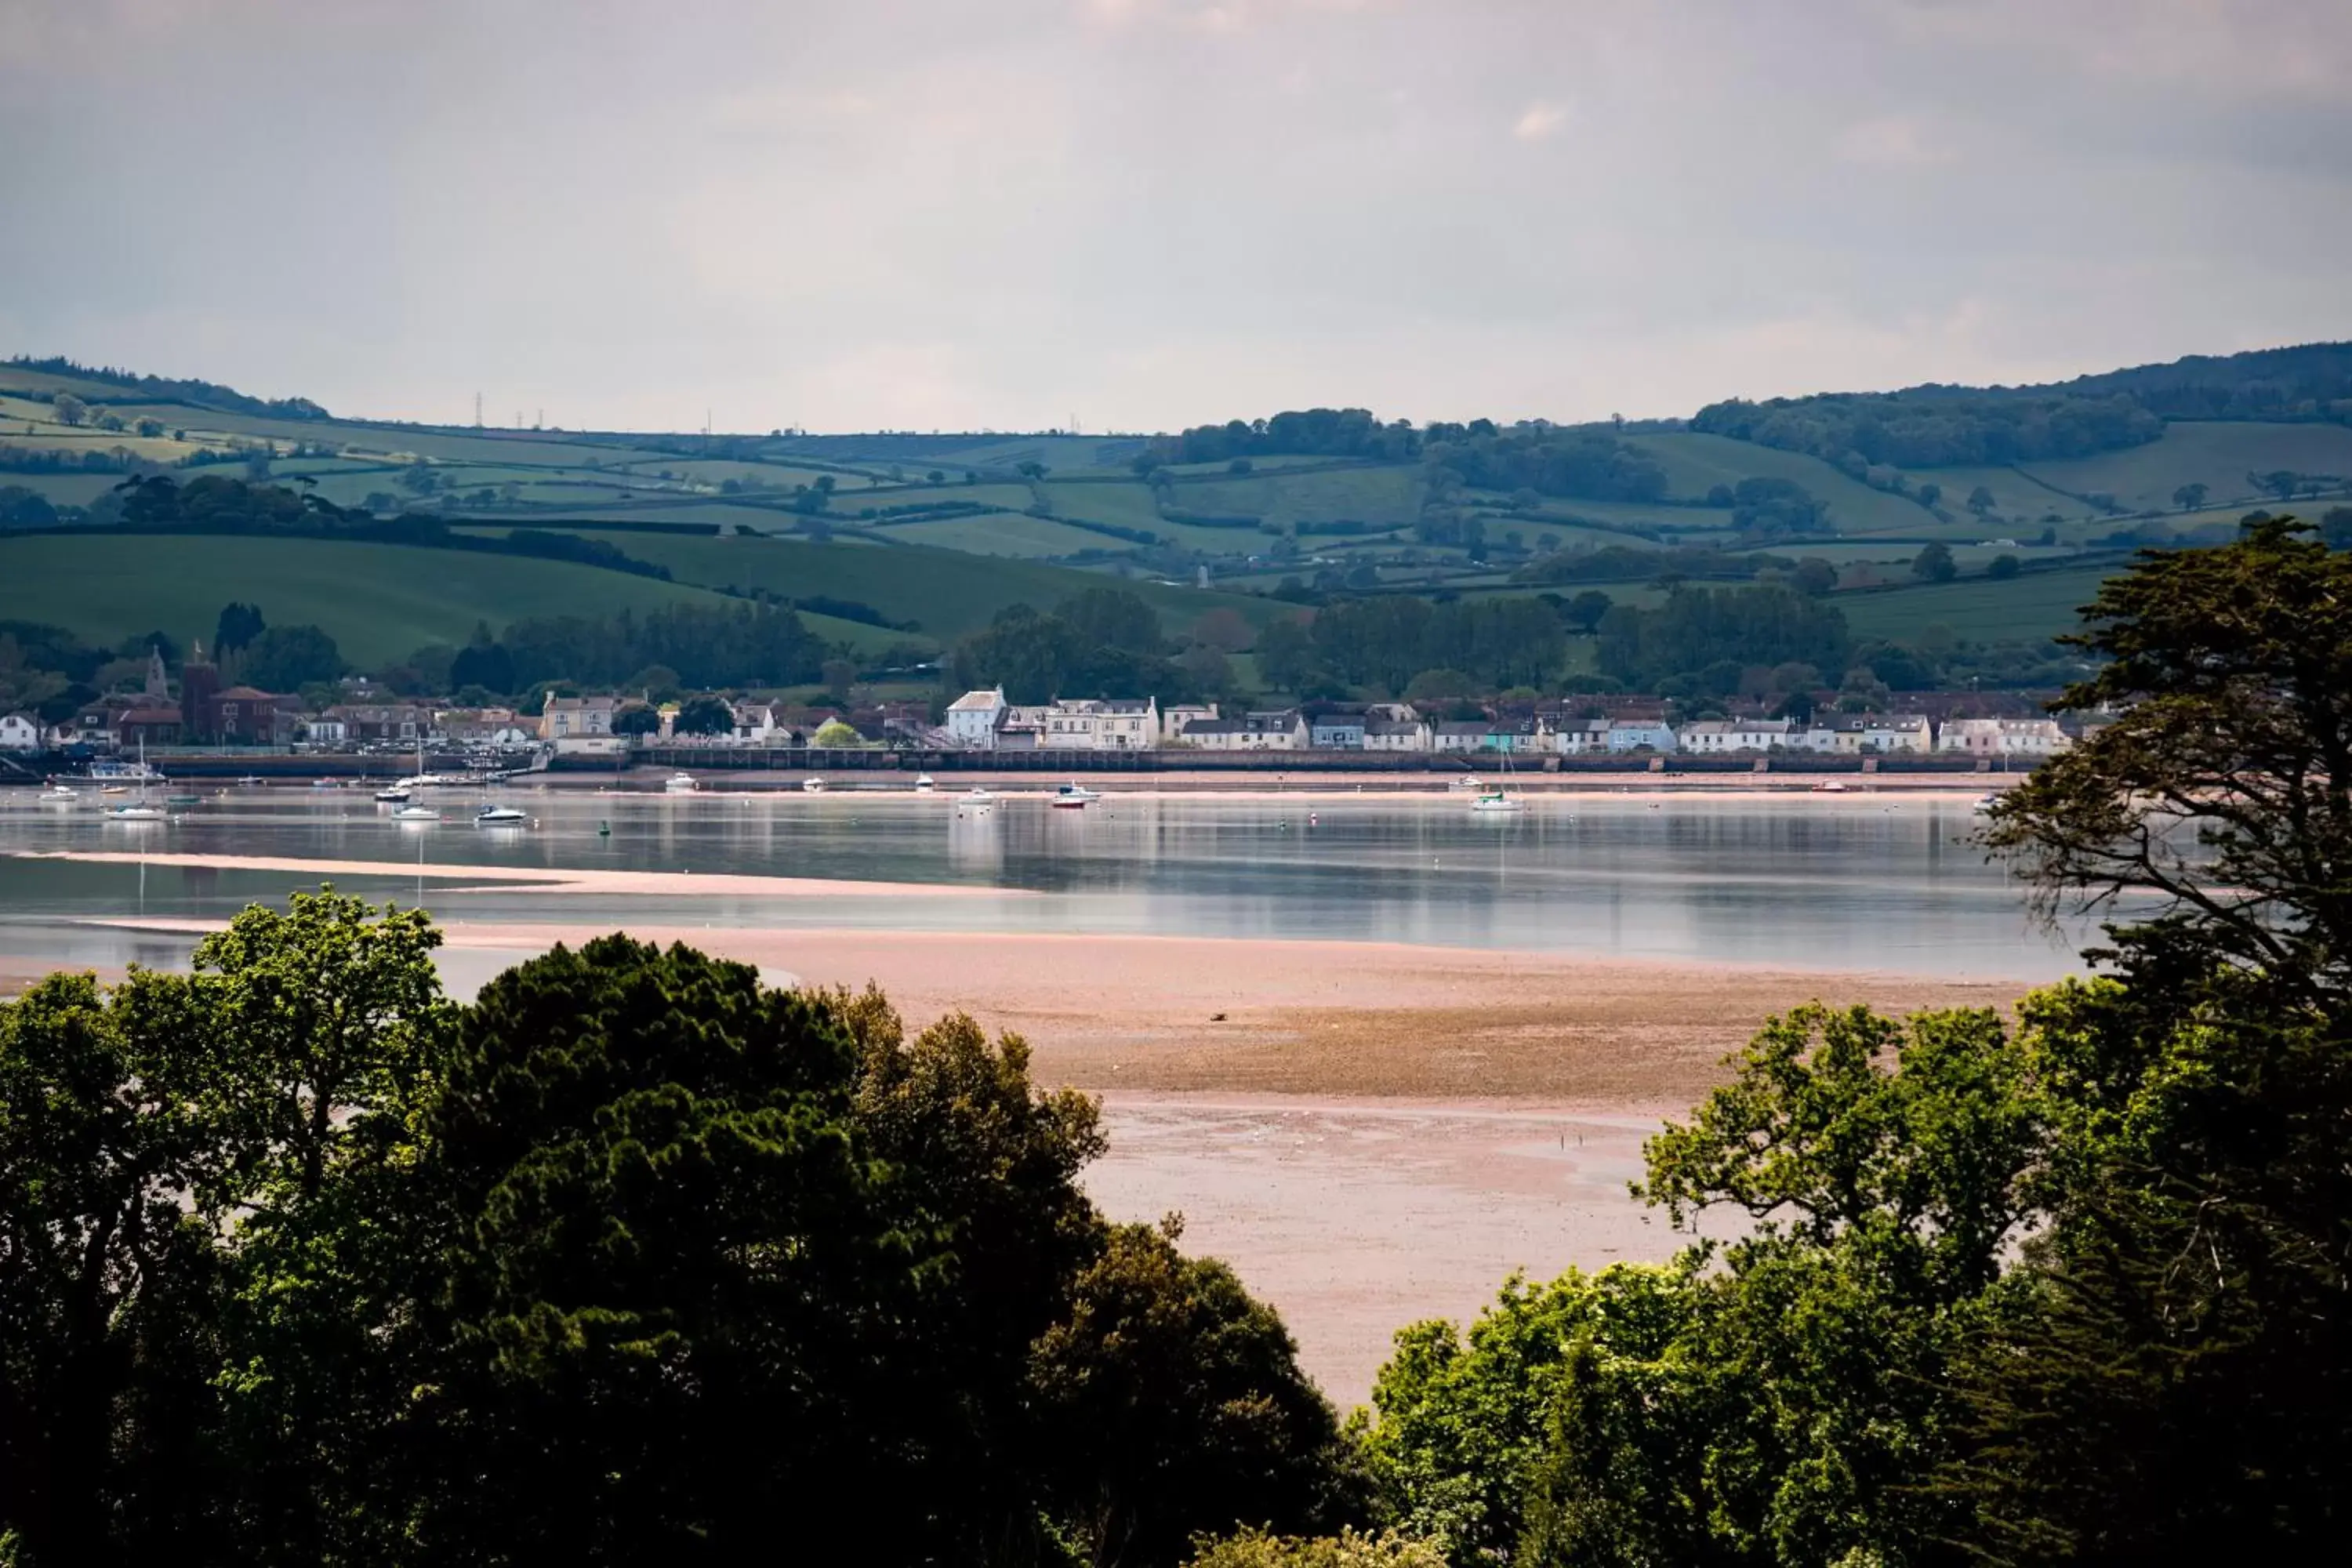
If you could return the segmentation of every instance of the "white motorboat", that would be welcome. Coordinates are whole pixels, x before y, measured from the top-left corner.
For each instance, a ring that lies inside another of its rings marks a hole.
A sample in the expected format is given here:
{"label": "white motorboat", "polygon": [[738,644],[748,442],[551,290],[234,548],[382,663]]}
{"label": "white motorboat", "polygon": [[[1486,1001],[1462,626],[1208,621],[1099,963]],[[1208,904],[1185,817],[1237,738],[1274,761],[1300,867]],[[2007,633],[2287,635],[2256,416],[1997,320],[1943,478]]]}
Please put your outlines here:
{"label": "white motorboat", "polygon": [[1812,793],[1841,794],[1849,792],[1849,786],[1841,780],[1830,780],[1814,784],[1811,788]]}
{"label": "white motorboat", "polygon": [[930,774],[919,773],[912,787],[918,793],[927,794],[935,792],[936,784]]}
{"label": "white motorboat", "polygon": [[474,818],[477,826],[518,826],[526,824],[529,819],[525,812],[511,806],[492,805],[483,806]]}
{"label": "white motorboat", "polygon": [[397,784],[374,792],[374,799],[379,803],[395,805],[406,805],[412,797],[412,791],[404,785]]}
{"label": "white motorboat", "polygon": [[52,784],[42,792],[37,798],[40,804],[51,805],[71,805],[79,804],[80,796],[73,790],[62,784]]}
{"label": "white motorboat", "polygon": [[1483,791],[1488,786],[1475,774],[1464,774],[1450,782],[1448,788],[1453,793],[1475,793]]}
{"label": "white motorboat", "polygon": [[825,793],[827,787],[825,782],[821,776],[812,775],[803,780],[800,787],[803,793],[814,795]]}
{"label": "white motorboat", "polygon": [[678,772],[671,775],[665,781],[664,793],[674,795],[682,795],[697,793],[699,787],[698,783],[689,773]]}
{"label": "white motorboat", "polygon": [[1101,795],[1073,781],[1058,788],[1049,805],[1056,809],[1080,809],[1101,799]]}
{"label": "white motorboat", "polygon": [[987,789],[974,786],[957,798],[961,805],[984,808],[994,805],[998,797]]}
{"label": "white motorboat", "polygon": [[1990,815],[2001,797],[1998,793],[1988,793],[1978,799],[1974,804],[1972,809],[1975,815],[1983,816]]}
{"label": "white motorboat", "polygon": [[442,819],[441,814],[435,808],[422,805],[410,804],[402,805],[391,814],[394,820],[407,823],[439,823]]}

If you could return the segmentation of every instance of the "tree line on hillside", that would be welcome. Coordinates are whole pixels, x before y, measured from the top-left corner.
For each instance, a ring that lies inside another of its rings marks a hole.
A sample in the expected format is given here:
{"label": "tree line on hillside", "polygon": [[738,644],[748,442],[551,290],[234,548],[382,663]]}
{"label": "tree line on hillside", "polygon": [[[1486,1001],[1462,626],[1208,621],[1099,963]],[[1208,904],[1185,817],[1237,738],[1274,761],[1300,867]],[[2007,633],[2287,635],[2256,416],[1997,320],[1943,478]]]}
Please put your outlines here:
{"label": "tree line on hillside", "polygon": [[366,509],[342,508],[312,493],[299,493],[287,487],[206,475],[184,484],[163,474],[130,479],[118,488],[121,502],[113,527],[122,531],[271,536],[471,551],[561,561],[663,580],[671,577],[667,567],[635,557],[608,541],[537,528],[513,528],[501,534],[457,531],[440,519],[406,513],[382,518]]}
{"label": "tree line on hillside", "polygon": [[269,417],[303,420],[323,420],[332,417],[323,406],[308,398],[263,399],[244,394],[227,386],[197,379],[173,379],[137,374],[117,368],[83,365],[65,356],[37,357],[19,354],[6,360],[6,367],[121,386],[132,395],[124,401],[178,402],[224,411]]}
{"label": "tree line on hillside", "polygon": [[670,605],[642,612],[626,609],[607,616],[558,616],[522,618],[496,634],[481,626],[462,649],[421,651],[407,665],[441,689],[514,696],[557,680],[611,689],[648,668],[666,668],[685,689],[710,690],[792,685],[818,680],[834,649],[787,607],[747,601],[732,605]]}
{"label": "tree line on hillside", "polygon": [[[995,1568],[1605,1568],[2317,1562],[2339,1556],[2352,1453],[2352,561],[2273,520],[2227,547],[2147,556],[2103,588],[2074,643],[2097,667],[2060,705],[2111,719],[1999,798],[1985,835],[2051,913],[2085,902],[2112,915],[2093,973],[1995,1007],[1879,1015],[1813,1003],[1768,1021],[1703,1102],[1648,1140],[1635,1195],[1690,1238],[1675,1259],[1508,1281],[1475,1323],[1408,1325],[1376,1379],[1371,1409],[1343,1426],[1303,1373],[1278,1316],[1165,1226],[1109,1225],[1078,1185],[1104,1142],[1094,1102],[1033,1085],[1025,1046],[955,1016],[911,1035],[877,993],[771,990],[750,967],[614,936],[521,963],[459,1005],[439,993],[426,918],[325,894],[247,912],[198,947],[191,974],[55,975],[0,1009],[0,1552],[11,1564],[718,1563],[775,1555]],[[1727,1240],[1699,1234],[1711,1210],[1739,1218]]]}
{"label": "tree line on hillside", "polygon": [[2126,397],[2021,400],[1981,395],[1827,395],[1757,403],[1735,400],[1708,405],[1692,417],[1688,428],[1820,458],[1833,464],[1917,468],[2002,464],[2076,458],[2153,442],[2164,433],[2161,420]]}
{"label": "tree line on hillside", "polygon": [[1046,613],[1019,603],[998,611],[988,626],[960,641],[948,660],[949,683],[960,689],[1003,687],[1011,701],[1039,704],[1057,697],[1155,698],[1164,703],[1224,697],[1234,688],[1227,647],[1239,647],[1249,638],[1245,627],[1221,640],[1170,638],[1163,633],[1157,610],[1132,592],[1106,586],[1082,590]]}

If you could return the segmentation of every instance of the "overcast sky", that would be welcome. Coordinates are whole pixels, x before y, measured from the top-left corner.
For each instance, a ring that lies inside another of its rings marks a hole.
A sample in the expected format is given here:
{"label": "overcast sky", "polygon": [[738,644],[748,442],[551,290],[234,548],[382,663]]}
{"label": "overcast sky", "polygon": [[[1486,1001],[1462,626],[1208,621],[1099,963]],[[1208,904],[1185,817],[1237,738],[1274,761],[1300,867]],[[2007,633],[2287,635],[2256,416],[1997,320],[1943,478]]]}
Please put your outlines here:
{"label": "overcast sky", "polygon": [[0,0],[0,352],[54,353],[320,400],[340,413],[464,421],[480,390],[494,420],[664,428],[722,427],[1157,429],[1322,402],[1416,418],[1681,415],[1713,398],[1946,381],[2029,381],[2200,353],[2352,335],[2352,5],[2340,0]]}

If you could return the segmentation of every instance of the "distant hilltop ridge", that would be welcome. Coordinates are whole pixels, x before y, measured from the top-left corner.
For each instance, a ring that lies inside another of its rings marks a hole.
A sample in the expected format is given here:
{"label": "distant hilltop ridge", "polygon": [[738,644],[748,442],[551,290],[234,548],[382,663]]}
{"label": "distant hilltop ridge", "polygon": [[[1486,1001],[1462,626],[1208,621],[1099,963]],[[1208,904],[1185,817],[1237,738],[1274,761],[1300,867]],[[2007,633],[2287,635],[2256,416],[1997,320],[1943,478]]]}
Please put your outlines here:
{"label": "distant hilltop ridge", "polygon": [[[2079,402],[2119,406],[2124,417],[2090,449],[2105,449],[2154,438],[2152,428],[2126,417],[2135,409],[2151,420],[2320,420],[2352,424],[2352,342],[2335,341],[2274,347],[2224,355],[2197,354],[2048,383],[1977,386],[1931,382],[1885,392],[1831,391],[1758,400],[1728,399],[1708,404],[1691,416],[1588,423],[1622,430],[1690,429],[1734,436],[1794,450],[1813,450],[1819,441],[1805,446],[1759,437],[1751,430],[1773,415],[1851,409],[1927,416],[1926,409],[1977,403]],[[67,356],[16,354],[4,367],[121,387],[129,402],[163,403],[285,419],[328,421],[337,416],[309,397],[264,398],[201,378],[167,377],[80,363]],[[1412,428],[1402,421],[1383,426],[1363,409],[1303,411],[1384,429]],[[1422,428],[1443,432],[1506,427],[1496,420],[1433,423]],[[1253,419],[1199,425],[1177,435],[1263,426],[1269,421]],[[966,436],[1065,435],[1055,432],[962,432]],[[357,423],[413,423],[394,418],[361,416]],[[1531,418],[1511,422],[1560,427],[1560,422]],[[427,428],[461,428],[424,422]]]}

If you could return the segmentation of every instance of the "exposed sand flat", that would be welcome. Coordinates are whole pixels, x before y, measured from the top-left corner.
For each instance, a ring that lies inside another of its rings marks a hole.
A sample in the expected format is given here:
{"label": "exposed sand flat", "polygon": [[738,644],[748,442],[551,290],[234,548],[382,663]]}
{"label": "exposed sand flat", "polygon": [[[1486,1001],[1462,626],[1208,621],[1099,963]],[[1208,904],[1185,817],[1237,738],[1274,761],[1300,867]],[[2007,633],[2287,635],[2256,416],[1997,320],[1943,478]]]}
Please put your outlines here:
{"label": "exposed sand flat", "polygon": [[315,880],[361,877],[478,884],[515,884],[532,891],[554,894],[663,895],[699,894],[779,897],[1029,897],[1025,892],[983,886],[768,877],[754,875],[412,863],[400,861],[315,859],[291,857],[111,851],[11,851],[15,858],[289,873]]}
{"label": "exposed sand flat", "polygon": [[[631,926],[641,940],[689,944],[808,984],[880,984],[911,1024],[959,1009],[1031,1040],[1042,1079],[1099,1089],[1506,1100],[1627,1108],[1642,1114],[1686,1104],[1718,1080],[1720,1058],[1744,1042],[1768,1015],[1810,999],[1870,1003],[1889,1010],[2008,1004],[2025,984],[1366,942],[1038,933],[884,932]],[[598,929],[523,924],[448,926],[452,956],[479,955],[472,968],[600,934]]]}
{"label": "exposed sand flat", "polygon": [[[1514,1268],[1545,1279],[1569,1267],[1665,1258],[1685,1240],[1624,1194],[1645,1136],[1722,1079],[1721,1061],[1769,1014],[1811,998],[1887,1008],[2007,1005],[2025,984],[1360,942],[1072,934],[892,932],[638,925],[631,933],[758,964],[774,983],[881,984],[914,1027],[957,1008],[1031,1040],[1038,1079],[1103,1093],[1111,1149],[1083,1178],[1108,1215],[1127,1221],[1185,1213],[1188,1247],[1222,1257],[1286,1318],[1309,1372],[1342,1405],[1364,1401],[1396,1329],[1423,1317],[1473,1317]],[[447,922],[443,968],[460,994],[529,954],[604,934],[605,926]],[[221,922],[150,917],[90,922],[194,938]],[[37,960],[0,958],[0,976],[38,973]],[[275,862],[315,874],[320,862]]]}

